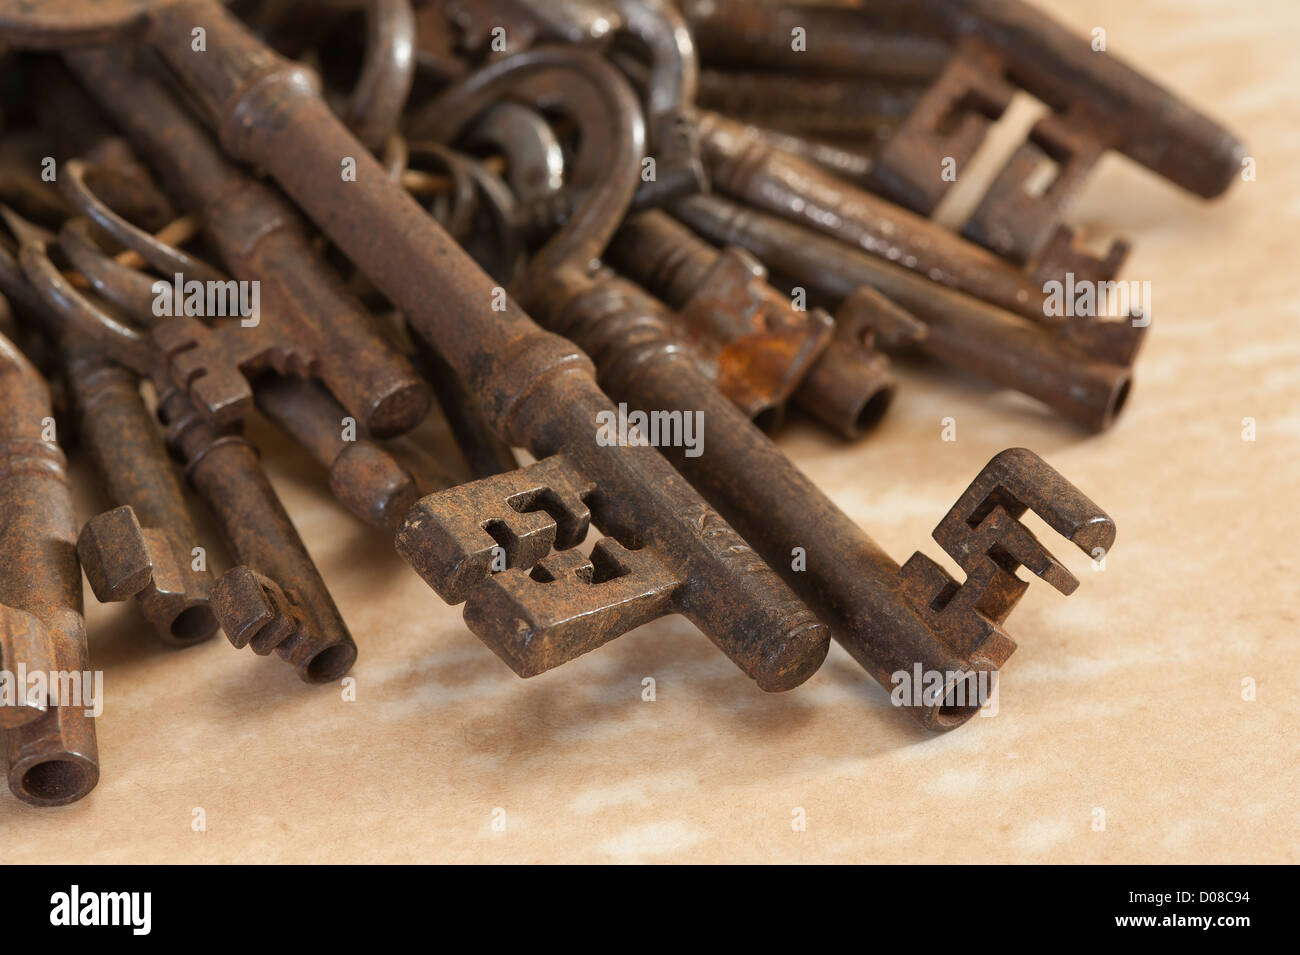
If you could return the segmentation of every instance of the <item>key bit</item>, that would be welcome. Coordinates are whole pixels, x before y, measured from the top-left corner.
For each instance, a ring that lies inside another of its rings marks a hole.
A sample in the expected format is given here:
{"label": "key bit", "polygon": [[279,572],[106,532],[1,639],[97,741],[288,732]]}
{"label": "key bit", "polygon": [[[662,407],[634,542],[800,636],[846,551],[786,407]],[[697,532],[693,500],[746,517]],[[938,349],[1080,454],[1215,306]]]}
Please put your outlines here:
{"label": "key bit", "polygon": [[516,566],[494,575],[471,592],[466,604],[465,621],[520,677],[532,677],[593,649],[641,625],[673,612],[672,597],[681,583],[651,547],[630,551],[609,537],[597,541],[589,559],[574,550],[559,551],[538,561],[530,571]]}
{"label": "key bit", "polygon": [[[174,315],[171,320],[159,324],[152,331],[152,339],[173,380],[218,427],[233,425],[244,418],[253,405],[253,394],[248,378],[273,351],[274,347],[258,334],[249,335],[232,329],[225,334],[206,326],[197,319]],[[299,354],[298,361],[310,368],[310,360]]]}
{"label": "key bit", "polygon": [[[1079,193],[1105,149],[1088,131],[1090,125],[1083,117],[1048,114],[1033,127],[1026,142],[1020,144],[989,187],[979,205],[962,228],[962,235],[1014,262],[1024,265],[1039,256],[1062,226],[1060,218],[1074,196]],[[1103,256],[1097,258],[1078,248],[1071,250],[1088,274],[1103,272],[1117,257],[1121,261],[1128,242],[1117,238]],[[1025,188],[1043,166],[1054,163],[1056,173],[1047,188],[1036,194]],[[1037,267],[1040,272],[1044,263],[1041,257]]]}
{"label": "key bit", "polygon": [[[907,119],[876,152],[873,168],[868,180],[870,187],[918,214],[929,216],[953,184],[939,175],[941,160],[953,158],[958,169],[965,168],[993,124],[1010,105],[1015,89],[1002,77],[997,58],[984,45],[968,39],[958,45],[944,69],[925,92]],[[935,156],[934,165],[923,165]]]}
{"label": "key bit", "polygon": [[935,529],[934,538],[968,575],[961,585],[933,560],[918,551],[900,568],[900,586],[915,608],[934,628],[947,647],[973,662],[998,668],[1016,647],[1002,625],[1029,585],[1015,574],[1022,565],[1066,595],[1073,593],[1080,582],[1050,554],[1018,519],[1031,509],[1055,530],[1095,560],[1109,551],[1115,539],[1115,527],[1110,518],[1036,455],[1025,449],[1009,449],[993,457]]}
{"label": "key bit", "polygon": [[209,574],[192,570],[191,545],[181,543],[169,529],[143,528],[131,506],[124,505],[99,515],[83,528],[77,543],[77,552],[96,598],[103,602],[117,602],[136,597],[144,615],[156,628],[164,640],[179,647],[203,641],[216,634],[217,623],[208,606]]}
{"label": "key bit", "polygon": [[406,517],[396,537],[397,550],[426,582],[449,604],[463,603],[480,582],[489,576],[498,554],[503,553],[508,566],[529,571],[554,549],[562,551],[576,546],[585,538],[592,518],[584,499],[594,493],[594,487],[559,454],[525,467],[454,487],[422,499]]}
{"label": "key bit", "polygon": [[274,653],[297,670],[308,682],[331,682],[349,670],[356,656],[356,647],[349,640],[323,645],[312,625],[276,583],[249,567],[241,565],[228,570],[213,588],[212,603],[232,645],[238,648],[248,647],[256,654],[264,656]]}

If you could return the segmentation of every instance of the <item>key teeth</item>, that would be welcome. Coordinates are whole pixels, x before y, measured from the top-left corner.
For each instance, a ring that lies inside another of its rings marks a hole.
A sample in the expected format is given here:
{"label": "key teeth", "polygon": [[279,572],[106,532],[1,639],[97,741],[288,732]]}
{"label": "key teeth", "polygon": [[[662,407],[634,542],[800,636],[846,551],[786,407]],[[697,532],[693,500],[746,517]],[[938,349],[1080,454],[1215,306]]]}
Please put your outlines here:
{"label": "key teeth", "polygon": [[1039,253],[1032,267],[1035,283],[1042,285],[1050,281],[1064,281],[1066,273],[1074,272],[1076,283],[1081,280],[1100,282],[1113,280],[1127,259],[1132,249],[1131,243],[1125,238],[1114,238],[1105,256],[1096,257],[1079,247],[1077,230],[1059,223],[1044,248]]}
{"label": "key teeth", "polygon": [[175,384],[186,392],[207,417],[220,427],[229,426],[242,419],[254,405],[252,389],[242,372],[216,356],[221,348],[213,331],[194,318],[178,315],[155,327],[152,333],[154,341],[165,355],[169,376]]}
{"label": "key teeth", "polygon": [[968,575],[961,585],[933,560],[918,552],[899,570],[900,587],[919,613],[937,629],[939,638],[955,651],[995,662],[1009,654],[1015,646],[1001,626],[1029,585],[1015,574],[1022,565],[1066,595],[1078,587],[1078,580],[1045,549],[1018,518],[1032,508],[1049,526],[1094,558],[1113,544],[1115,529],[1110,518],[1068,481],[1030,450],[1018,448],[1000,452],[987,464],[936,528],[933,537]]}
{"label": "key teeth", "polygon": [[258,655],[264,656],[274,653],[294,668],[304,682],[315,684],[330,682],[342,676],[352,667],[357,655],[356,645],[345,627],[319,626],[286,595],[279,585],[251,568],[240,565],[226,572],[213,589],[211,605],[230,642],[237,648],[249,647]]}
{"label": "key teeth", "polygon": [[1028,508],[1040,516],[1051,528],[1091,556],[1099,549],[1108,552],[1115,538],[1115,526],[1110,517],[1068,480],[1032,451],[1022,448],[1012,448],[995,455],[971,484],[935,532],[937,541],[943,527],[955,527],[960,520],[966,523],[981,517],[999,503],[1003,503],[1012,517],[1019,518]]}
{"label": "key teeth", "polygon": [[558,552],[540,561],[530,574],[518,569],[506,570],[481,583],[467,601],[465,612],[466,624],[521,677],[533,676],[562,664],[672,610],[672,598],[680,583],[655,551],[645,548],[633,552],[607,537],[597,542],[589,560],[575,551]]}
{"label": "key teeth", "polygon": [[[921,215],[929,216],[953,184],[927,173],[947,157],[953,157],[963,169],[985,138],[994,118],[1002,116],[1010,104],[1015,90],[1002,79],[995,56],[979,40],[969,37],[961,40],[943,71],[931,84],[908,117],[878,153],[869,178],[870,188]],[[956,122],[950,120],[955,112]]]}
{"label": "key teeth", "polygon": [[213,588],[211,599],[213,611],[231,643],[237,648],[251,647],[258,655],[267,655],[291,638],[302,625],[290,601],[277,584],[249,567],[240,565],[227,571]]}
{"label": "key teeth", "polygon": [[594,488],[559,454],[524,468],[453,487],[422,498],[407,514],[394,540],[399,553],[449,605],[464,602],[477,585],[490,576],[497,546],[506,549],[507,567],[528,571],[555,549],[567,550],[584,540],[590,523],[590,512],[582,501]]}
{"label": "key teeth", "polygon": [[207,607],[211,580],[207,571],[195,571],[183,556],[186,552],[169,530],[141,527],[133,509],[127,504],[98,515],[86,524],[78,538],[77,553],[95,596],[103,604],[135,598],[143,615],[153,625],[164,642],[174,646],[187,646],[206,640],[215,634],[218,625]]}

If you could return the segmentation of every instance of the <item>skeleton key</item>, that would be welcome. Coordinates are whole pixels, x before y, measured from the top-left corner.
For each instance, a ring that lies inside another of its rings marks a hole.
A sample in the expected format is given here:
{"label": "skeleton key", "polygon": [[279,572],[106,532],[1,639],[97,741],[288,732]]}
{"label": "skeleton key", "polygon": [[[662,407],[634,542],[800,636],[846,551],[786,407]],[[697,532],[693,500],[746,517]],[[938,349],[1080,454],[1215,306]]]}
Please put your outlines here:
{"label": "skeleton key", "polygon": [[76,408],[82,443],[88,448],[115,507],[87,522],[78,539],[78,554],[95,596],[104,603],[134,598],[163,641],[176,646],[190,645],[213,637],[218,625],[207,604],[212,582],[208,569],[196,570],[192,552],[199,540],[163,442],[139,393],[139,382],[135,375],[98,354],[69,349],[65,377]]}
{"label": "skeleton key", "polygon": [[[1042,281],[949,230],[865,190],[825,172],[814,164],[767,142],[758,130],[715,114],[701,114],[699,121],[707,166],[717,190],[758,209],[776,214],[838,239],[846,245],[917,273],[929,280],[979,298],[1037,322],[1048,323]],[[1111,263],[1116,270],[1122,262],[1122,256]]]}
{"label": "skeleton key", "polygon": [[[1132,381],[1131,363],[1147,329],[1125,321],[1066,323],[1060,333],[929,281],[912,272],[781,219],[745,209],[712,195],[688,198],[674,208],[675,215],[713,242],[739,244],[752,252],[786,280],[804,287],[818,303],[840,308],[864,286],[870,286],[926,325],[925,335],[897,337],[897,343],[1029,395],[1086,428],[1100,430],[1109,426],[1125,405]],[[888,319],[888,311],[874,313]]]}
{"label": "skeleton key", "polygon": [[[982,85],[994,90],[1022,88],[1054,110],[1035,125],[1026,144],[1015,153],[965,227],[965,234],[1019,263],[1031,262],[1055,236],[1062,212],[1099,156],[1113,148],[1180,186],[1206,199],[1222,194],[1239,173],[1245,148],[1232,134],[1108,52],[1102,55],[1041,11],[1015,0],[920,0],[912,8],[937,35],[956,44],[958,53],[878,159],[871,181],[877,189],[917,212],[928,214],[951,183],[937,174],[944,156],[954,156],[952,142],[929,136],[935,105],[950,101],[964,88]],[[1060,169],[1056,181],[1035,197],[1026,193],[1023,172],[1049,159]],[[1083,269],[1091,278],[1109,279],[1105,269],[1115,250]],[[1092,258],[1076,249],[1081,262]]]}
{"label": "skeleton key", "polygon": [[[985,615],[1000,627],[1024,584],[1016,579],[1007,553],[1068,594],[1070,578],[1015,519],[1032,505],[1053,527],[1095,557],[1095,546],[1109,547],[1114,532],[1109,518],[1071,485],[1029,452],[1006,452],[988,466],[952,512],[975,523],[987,517],[985,501],[1002,505],[995,515],[964,536],[948,517],[935,535],[951,552],[972,553],[962,564],[971,575],[943,617],[921,612],[915,604],[919,561],[900,579],[898,566],[766,438],[673,345],[663,327],[657,340],[651,333],[654,318],[629,297],[620,313],[606,299],[617,290],[602,286],[574,295],[554,321],[598,361],[606,388],[631,405],[665,415],[701,414],[709,453],[692,457],[678,446],[664,449],[671,461],[832,628],[833,635],[885,687],[892,688],[897,673],[914,669],[950,674],[942,696],[906,704],[908,712],[929,728],[943,731],[961,724],[978,709],[952,702],[953,695],[981,670],[997,669],[1015,647],[1002,631],[989,628]],[[951,581],[927,596],[936,610],[958,585]],[[791,558],[801,552],[807,567],[796,567]],[[993,555],[976,562],[974,554]],[[896,333],[908,325],[894,322]]]}
{"label": "skeleton key", "polygon": [[[8,339],[0,336],[0,653],[3,665],[15,675],[24,666],[50,674],[61,672],[81,676],[89,667],[80,574],[75,551],[76,528],[64,456],[57,443],[48,386],[28,360]],[[66,805],[85,796],[97,784],[99,769],[92,700],[27,697],[19,707],[0,707],[0,747],[10,789],[19,799],[38,806]],[[18,686],[17,693],[26,697],[29,686]]]}
{"label": "skeleton key", "polygon": [[[613,590],[593,567],[591,590],[578,589],[591,616],[592,640],[543,640],[537,645],[547,667],[600,643],[650,613],[685,612],[764,689],[785,689],[805,679],[821,656],[825,631],[796,601],[744,542],[678,478],[644,475],[638,491],[618,493],[628,466],[657,468],[662,459],[634,439],[616,459],[590,441],[559,440],[559,433],[543,446],[547,452],[563,450],[563,459],[539,454],[547,479],[536,482],[542,471],[515,472],[437,495],[417,506],[399,538],[399,549],[448,600],[478,593],[496,547],[525,571],[543,560],[551,548],[571,548],[589,519],[611,538],[639,553],[648,547],[672,577],[629,580]],[[617,294],[608,283],[594,282],[584,270],[615,230],[620,212],[631,200],[643,140],[635,100],[625,81],[602,60],[577,51],[540,47],[495,64],[432,104],[428,134],[449,141],[494,96],[530,74],[580,61],[593,93],[616,104],[609,143],[618,151],[607,164],[614,173],[592,184],[564,229],[535,258],[521,292],[563,328],[556,316],[572,296]],[[608,336],[588,349],[612,348],[598,360],[637,365],[640,350]],[[575,608],[566,602],[553,614],[534,604],[534,624],[555,626]],[[474,613],[474,620],[506,628],[507,613]],[[455,534],[425,511],[457,514]],[[732,622],[742,604],[750,621],[737,633]],[[586,413],[613,418],[615,414],[604,401]],[[519,652],[499,650],[505,659],[526,667]],[[550,501],[540,515],[533,502]],[[678,501],[668,513],[662,509],[670,498]],[[698,586],[710,580],[711,596]],[[538,601],[555,590],[538,590]],[[672,605],[663,603],[672,585]],[[550,416],[546,428],[562,424]],[[532,580],[553,587],[555,580]],[[601,557],[616,553],[610,544]],[[662,340],[656,331],[649,346]]]}

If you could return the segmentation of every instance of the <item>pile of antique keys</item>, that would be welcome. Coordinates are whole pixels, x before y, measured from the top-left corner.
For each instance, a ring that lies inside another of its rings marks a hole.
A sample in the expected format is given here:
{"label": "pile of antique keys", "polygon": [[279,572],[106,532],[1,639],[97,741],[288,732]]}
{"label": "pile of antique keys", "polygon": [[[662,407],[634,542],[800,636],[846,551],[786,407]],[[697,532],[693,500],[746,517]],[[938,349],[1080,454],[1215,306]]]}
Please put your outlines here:
{"label": "pile of antique keys", "polygon": [[[1215,197],[1238,175],[1243,150],[1231,135],[1108,53],[1016,0],[870,0],[818,4],[712,0],[260,0],[1,0],[0,5],[0,215],[0,671],[10,675],[0,732],[11,791],[37,806],[69,803],[87,794],[99,776],[93,717],[52,675],[89,672],[81,571],[100,601],[133,600],[161,642],[182,648],[223,632],[233,645],[280,657],[310,684],[340,680],[358,647],[241,427],[255,410],[315,457],[342,507],[392,537],[400,555],[520,677],[541,674],[661,615],[683,614],[764,691],[791,690],[817,671],[833,637],[886,689],[900,671],[943,675],[905,710],[934,731],[960,726],[980,706],[965,690],[1014,652],[1004,621],[1026,588],[1021,565],[1067,594],[1079,583],[1018,520],[1028,508],[1092,558],[1105,557],[1115,533],[1107,514],[1029,450],[996,454],[938,525],[934,537],[966,574],[961,582],[920,552],[899,566],[791,463],[768,437],[790,406],[847,440],[863,436],[886,411],[897,389],[888,355],[914,353],[1027,394],[1078,427],[1102,430],[1121,412],[1145,322],[1141,315],[1060,317],[1044,306],[1049,282],[1113,280],[1128,246],[1090,254],[1062,217],[1097,158],[1112,148],[1200,196]],[[930,217],[1013,98],[1025,93],[1048,107],[958,232]],[[83,523],[72,509],[61,439],[67,434],[94,468],[104,510]],[[205,564],[185,481],[223,532],[233,565],[218,576]],[[430,413],[442,415],[458,449],[415,447],[409,435]],[[31,693],[17,674],[51,673],[45,692]]]}

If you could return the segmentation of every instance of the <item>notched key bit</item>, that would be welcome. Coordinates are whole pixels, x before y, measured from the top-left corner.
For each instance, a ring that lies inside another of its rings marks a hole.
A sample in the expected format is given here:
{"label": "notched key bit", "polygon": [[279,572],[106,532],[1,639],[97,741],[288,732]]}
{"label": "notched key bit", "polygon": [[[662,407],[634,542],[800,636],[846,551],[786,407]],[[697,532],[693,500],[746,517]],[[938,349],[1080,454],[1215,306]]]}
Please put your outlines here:
{"label": "notched key bit", "polygon": [[914,211],[929,216],[953,184],[938,175],[940,160],[953,159],[958,169],[964,168],[984,139],[993,122],[1003,114],[1013,100],[1014,88],[1001,77],[998,59],[978,41],[967,38],[960,43],[943,70],[919,100],[911,115],[878,151],[868,181],[870,187]]}
{"label": "notched key bit", "polygon": [[1029,509],[1095,560],[1106,553],[1115,541],[1115,523],[1078,489],[1031,451],[1018,447],[1001,452],[988,463],[936,528],[933,537],[968,575],[961,585],[932,559],[917,551],[899,571],[900,588],[946,646],[975,665],[1000,667],[1017,647],[1002,625],[1029,585],[1015,574],[1022,565],[1067,596],[1078,587],[1079,581],[1052,555],[1018,519]]}
{"label": "notched key bit", "polygon": [[556,455],[529,466],[448,489],[421,499],[407,516],[396,537],[397,550],[443,600],[453,605],[466,601],[473,589],[492,573],[492,564],[503,549],[508,567],[528,571],[555,549],[564,551],[584,540],[592,519],[584,499],[596,490],[562,455]]}
{"label": "notched key bit", "polygon": [[207,573],[193,571],[189,547],[178,540],[170,529],[142,527],[132,506],[124,505],[98,515],[84,526],[77,542],[77,552],[96,598],[102,602],[117,602],[136,597],[143,614],[171,644],[186,645],[202,641],[216,633],[217,622],[207,604],[207,596],[210,585]]}
{"label": "notched key bit", "polygon": [[597,541],[589,559],[574,550],[556,552],[538,562],[529,572],[517,567],[495,574],[472,591],[465,608],[466,625],[521,677],[531,677],[573,659],[645,623],[674,612],[671,599],[681,583],[653,548],[629,550],[610,537]]}
{"label": "notched key bit", "polygon": [[212,589],[212,605],[232,645],[241,649],[247,646],[256,654],[264,656],[275,653],[311,682],[325,682],[336,679],[348,670],[356,656],[356,647],[348,640],[323,645],[312,624],[305,619],[279,585],[246,565],[239,565],[227,571]]}
{"label": "notched key bit", "polygon": [[301,377],[314,377],[318,369],[314,358],[305,352],[294,352],[258,331],[226,325],[210,328],[193,317],[176,316],[154,327],[151,335],[165,363],[170,378],[218,428],[232,426],[242,419],[253,406],[254,398],[248,378],[270,365],[282,374],[291,374]]}

